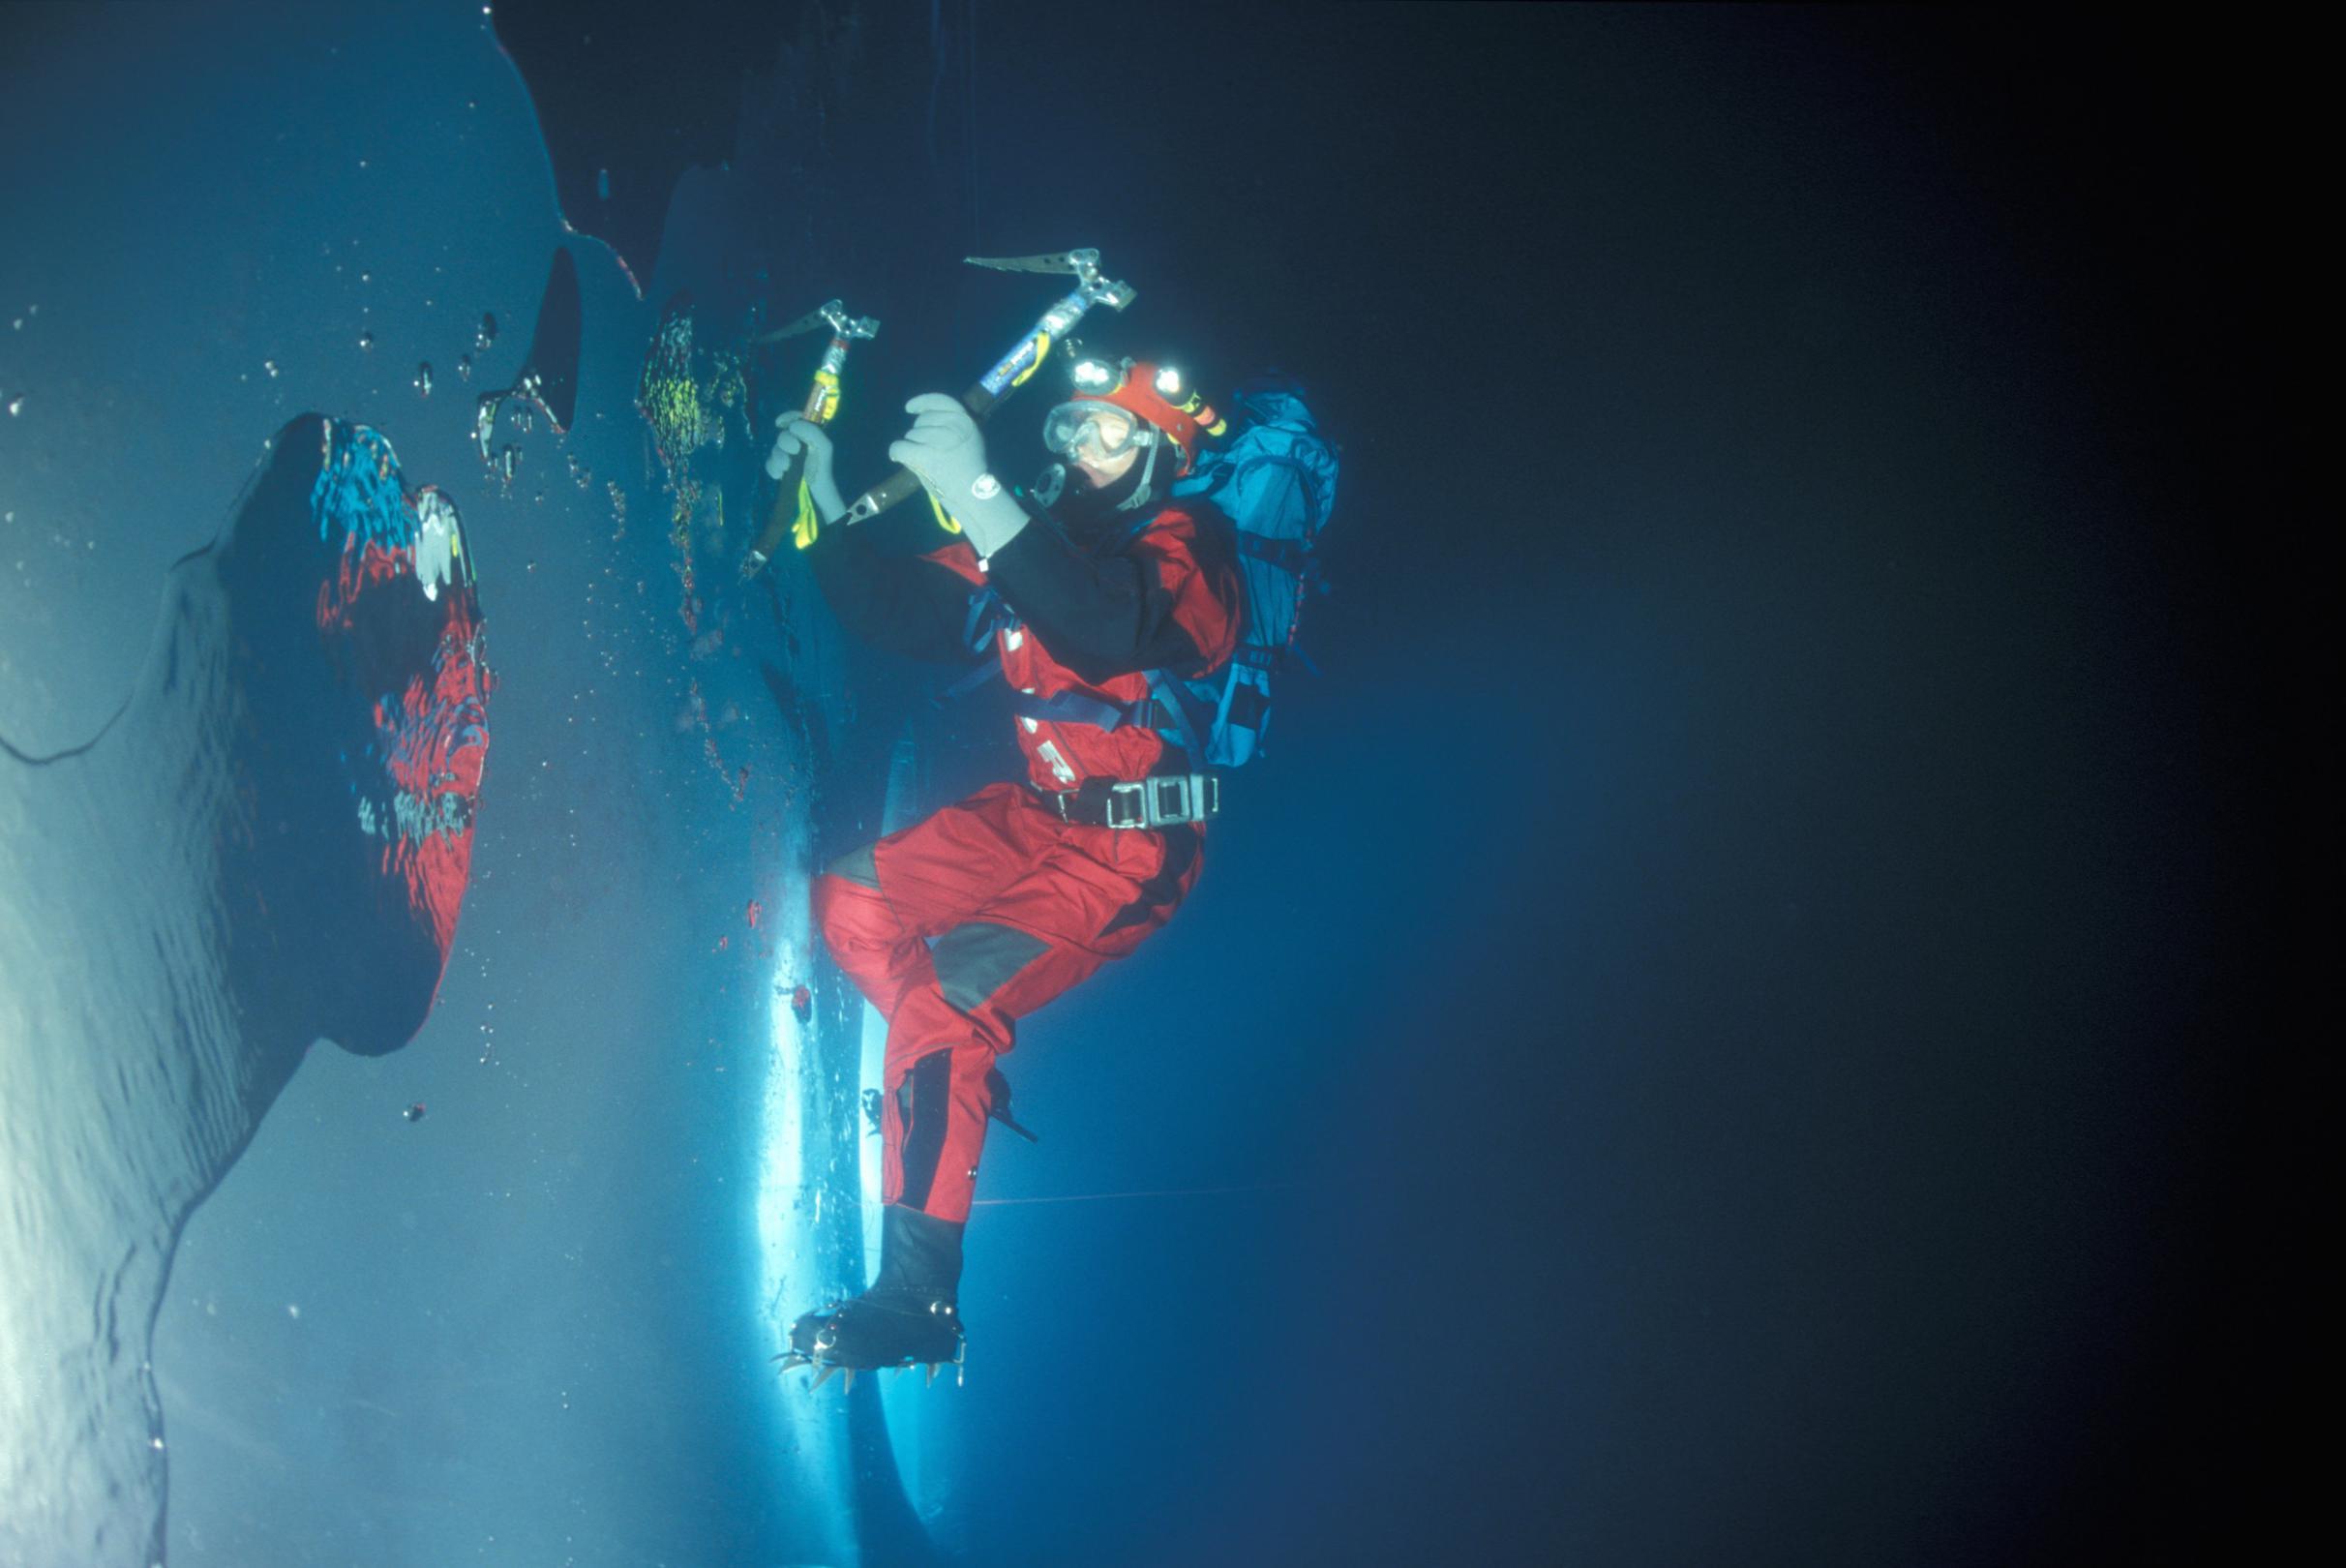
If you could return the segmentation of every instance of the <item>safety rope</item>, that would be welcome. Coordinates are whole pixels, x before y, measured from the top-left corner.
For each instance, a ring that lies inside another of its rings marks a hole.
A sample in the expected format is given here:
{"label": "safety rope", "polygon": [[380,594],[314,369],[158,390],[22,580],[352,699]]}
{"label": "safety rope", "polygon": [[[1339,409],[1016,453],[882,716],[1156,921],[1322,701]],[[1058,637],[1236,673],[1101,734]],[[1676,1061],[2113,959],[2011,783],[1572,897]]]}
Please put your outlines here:
{"label": "safety rope", "polygon": [[1153,1190],[1034,1197],[973,1199],[973,1206],[996,1206],[1084,1202],[1139,1198],[1200,1195],[1217,1195],[1272,1191],[1309,1185],[1305,1177],[1280,1182],[1207,1188]]}

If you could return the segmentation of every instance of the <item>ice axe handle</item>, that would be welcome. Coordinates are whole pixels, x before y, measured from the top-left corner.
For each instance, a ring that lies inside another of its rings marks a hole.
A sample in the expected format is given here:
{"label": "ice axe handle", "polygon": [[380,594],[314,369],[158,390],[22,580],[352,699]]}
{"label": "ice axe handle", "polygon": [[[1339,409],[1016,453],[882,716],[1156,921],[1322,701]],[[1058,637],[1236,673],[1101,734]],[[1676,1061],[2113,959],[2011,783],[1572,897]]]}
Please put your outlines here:
{"label": "ice axe handle", "polygon": [[[1128,285],[1088,282],[1054,304],[1002,359],[961,398],[975,420],[982,424],[998,402],[1034,374],[1050,351],[1097,303],[1106,303],[1121,311],[1133,295]],[[850,507],[842,521],[848,525],[865,522],[908,498],[921,487],[918,478],[900,467],[878,485],[864,492]]]}
{"label": "ice axe handle", "polygon": [[[865,522],[917,494],[922,487],[921,480],[908,468],[898,467],[883,480],[859,496],[841,520],[842,526]],[[982,425],[1001,399],[980,385],[973,387],[961,395],[960,401],[976,421]]]}
{"label": "ice axe handle", "polygon": [[[797,474],[803,461],[803,456],[787,460],[777,480],[767,518],[758,537],[740,564],[740,580],[745,583],[756,577],[764,568],[792,528],[797,516]],[[801,416],[811,420],[816,418],[814,409],[824,400],[825,390],[818,385]]]}
{"label": "ice axe handle", "polygon": [[[794,475],[803,458],[787,462],[778,480],[767,522],[759,536],[743,559],[740,570],[741,581],[748,582],[765,567],[797,519],[797,498]],[[819,426],[827,425],[838,407],[839,390],[838,372],[848,348],[847,337],[836,336],[801,407],[801,417]]]}

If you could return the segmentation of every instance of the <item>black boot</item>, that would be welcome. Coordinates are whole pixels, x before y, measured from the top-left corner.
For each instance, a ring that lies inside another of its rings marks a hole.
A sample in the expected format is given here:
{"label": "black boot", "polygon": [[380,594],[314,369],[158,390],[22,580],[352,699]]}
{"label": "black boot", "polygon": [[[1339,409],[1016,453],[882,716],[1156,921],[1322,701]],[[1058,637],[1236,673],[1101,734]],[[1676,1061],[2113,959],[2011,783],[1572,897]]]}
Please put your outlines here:
{"label": "black boot", "polygon": [[818,1385],[836,1370],[847,1369],[851,1387],[854,1371],[927,1364],[932,1382],[938,1366],[962,1364],[963,1335],[955,1298],[962,1263],[962,1223],[940,1220],[905,1205],[891,1204],[884,1209],[881,1266],[876,1281],[862,1295],[800,1316],[791,1330],[791,1350],[780,1357],[784,1372],[802,1365],[816,1366]]}

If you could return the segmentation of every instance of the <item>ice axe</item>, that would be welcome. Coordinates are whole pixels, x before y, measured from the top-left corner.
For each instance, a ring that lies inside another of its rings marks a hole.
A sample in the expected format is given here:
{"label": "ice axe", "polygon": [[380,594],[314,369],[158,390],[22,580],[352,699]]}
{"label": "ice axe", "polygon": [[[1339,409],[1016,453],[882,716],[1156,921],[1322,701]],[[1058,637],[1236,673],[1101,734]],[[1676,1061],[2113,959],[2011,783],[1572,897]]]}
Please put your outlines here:
{"label": "ice axe", "polygon": [[[1094,306],[1103,304],[1121,312],[1136,298],[1136,291],[1125,283],[1108,280],[1100,272],[1097,249],[1083,249],[1034,256],[1003,258],[966,257],[965,263],[1002,271],[1071,275],[1078,280],[1077,286],[1052,306],[999,362],[960,398],[973,418],[983,423],[998,403],[1034,375],[1053,348]],[[842,525],[866,522],[922,488],[919,478],[900,466],[886,478],[857,497],[841,519]]]}
{"label": "ice axe", "polygon": [[[791,323],[752,339],[753,347],[772,344],[827,324],[833,335],[815,375],[800,415],[818,426],[827,425],[836,413],[840,399],[840,373],[853,341],[874,339],[880,325],[875,317],[848,317],[839,299],[833,299]],[[741,564],[740,575],[744,582],[755,576],[766,564],[797,520],[797,490],[787,467],[777,487],[765,528]]]}

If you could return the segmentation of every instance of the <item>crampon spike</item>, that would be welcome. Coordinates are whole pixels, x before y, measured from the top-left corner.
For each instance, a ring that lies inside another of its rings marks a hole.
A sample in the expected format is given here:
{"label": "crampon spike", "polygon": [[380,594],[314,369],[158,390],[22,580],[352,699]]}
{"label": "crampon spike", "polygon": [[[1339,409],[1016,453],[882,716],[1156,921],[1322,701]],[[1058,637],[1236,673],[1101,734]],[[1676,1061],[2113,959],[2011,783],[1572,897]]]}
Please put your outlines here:
{"label": "crampon spike", "polygon": [[840,1370],[835,1364],[826,1364],[822,1369],[809,1387],[819,1389],[830,1376]]}
{"label": "crampon spike", "polygon": [[843,1391],[852,1393],[853,1386],[855,1381],[857,1369],[849,1367],[844,1370]]}
{"label": "crampon spike", "polygon": [[925,1369],[925,1378],[924,1387],[933,1386],[939,1371],[939,1363],[928,1363]]}

